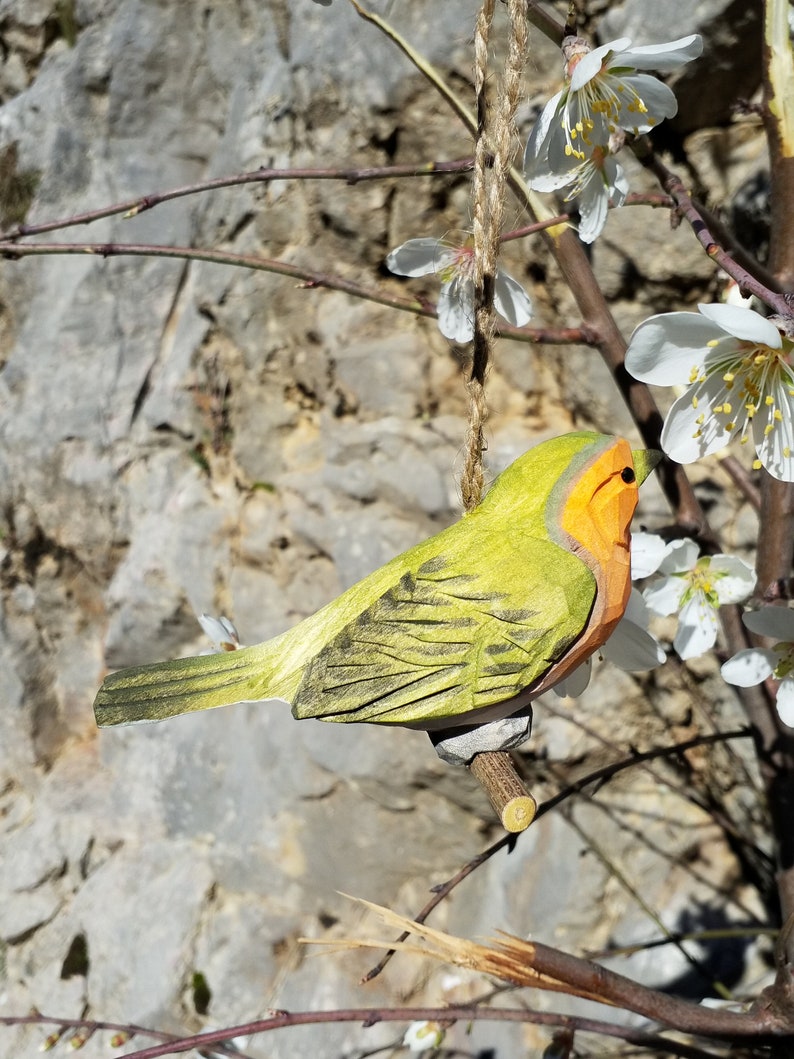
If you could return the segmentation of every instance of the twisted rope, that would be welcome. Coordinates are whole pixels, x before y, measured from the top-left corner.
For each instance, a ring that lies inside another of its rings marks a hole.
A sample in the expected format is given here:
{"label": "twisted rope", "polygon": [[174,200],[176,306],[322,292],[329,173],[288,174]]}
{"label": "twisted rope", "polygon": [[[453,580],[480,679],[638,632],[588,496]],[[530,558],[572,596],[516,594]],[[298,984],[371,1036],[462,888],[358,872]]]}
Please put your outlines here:
{"label": "twisted rope", "polygon": [[486,89],[488,74],[488,47],[496,0],[484,0],[476,22],[474,42],[475,58],[474,76],[476,97],[477,127],[474,176],[472,190],[472,211],[474,254],[474,342],[472,372],[467,386],[470,402],[461,490],[465,510],[470,511],[480,502],[483,484],[484,425],[487,415],[485,381],[492,353],[495,324],[494,300],[496,272],[505,202],[506,180],[518,143],[514,123],[515,113],[521,97],[523,73],[528,47],[528,32],[525,0],[507,0],[510,23],[508,52],[495,111],[489,108]]}

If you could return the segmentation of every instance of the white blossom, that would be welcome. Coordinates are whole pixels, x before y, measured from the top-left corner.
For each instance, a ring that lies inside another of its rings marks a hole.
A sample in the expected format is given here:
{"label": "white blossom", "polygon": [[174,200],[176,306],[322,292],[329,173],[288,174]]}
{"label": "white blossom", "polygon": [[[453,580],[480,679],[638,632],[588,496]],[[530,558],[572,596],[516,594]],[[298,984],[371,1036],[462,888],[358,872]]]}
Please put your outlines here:
{"label": "white blossom", "polygon": [[609,204],[621,207],[628,192],[628,180],[613,155],[622,147],[626,132],[644,133],[678,111],[673,90],[644,70],[669,71],[697,57],[702,51],[702,39],[696,34],[669,43],[635,48],[626,37],[591,50],[587,40],[570,36],[562,42],[566,86],[547,102],[529,137],[524,158],[524,172],[529,187],[539,192],[569,189],[564,201],[577,200],[581,216],[580,238],[591,243],[603,229]]}
{"label": "white blossom", "polygon": [[600,653],[602,657],[628,672],[640,672],[649,670],[665,662],[665,654],[657,639],[648,630],[649,618],[647,605],[640,592],[636,589],[632,588],[626,610],[621,620],[610,638],[602,647]]}
{"label": "white blossom", "polygon": [[[646,671],[664,663],[665,654],[658,641],[648,630],[648,610],[640,592],[632,587],[624,615],[605,644],[598,651],[599,656],[628,672]],[[588,686],[591,674],[591,659],[587,659],[568,676],[552,688],[559,697],[579,697]]]}
{"label": "white blossom", "polygon": [[737,437],[746,445],[751,437],[757,456],[753,467],[764,467],[775,479],[794,482],[794,373],[790,361],[793,342],[784,337],[772,321],[751,310],[730,305],[699,305],[699,313],[679,312],[656,315],[639,325],[632,336],[626,356],[626,369],[638,380],[657,385],[689,385],[687,392],[676,400],[666,418],[660,442],[667,455],[680,463],[689,463],[719,450]]}
{"label": "white blossom", "polygon": [[630,554],[631,558],[631,577],[633,581],[645,578],[656,572],[665,556],[667,544],[661,536],[643,531],[636,531],[631,534]]}
{"label": "white blossom", "polygon": [[618,148],[612,136],[607,146],[594,145],[584,159],[575,158],[565,171],[555,172],[550,165],[547,154],[533,162],[528,149],[525,158],[525,170],[530,186],[539,191],[550,191],[566,188],[565,202],[576,201],[580,216],[578,231],[580,239],[586,243],[592,243],[601,233],[606,222],[609,206],[618,207],[623,205],[629,190],[629,184],[623,168],[614,157]]}
{"label": "white blossom", "polygon": [[[386,266],[396,274],[414,277],[432,274],[438,275],[442,284],[437,307],[439,329],[447,339],[460,343],[471,341],[474,331],[474,252],[471,246],[451,247],[438,240],[427,238],[410,239],[391,252],[386,259]],[[497,269],[494,286],[494,304],[497,312],[509,323],[518,327],[526,325],[532,317],[532,304],[529,296],[515,279],[503,270]]]}
{"label": "white blossom", "polygon": [[752,647],[739,652],[722,665],[721,672],[727,683],[742,687],[751,687],[773,677],[778,683],[776,702],[778,713],[783,724],[794,729],[794,611],[778,606],[770,606],[743,614],[744,623],[752,632],[779,641],[771,648]]}
{"label": "white blossom", "polygon": [[437,1022],[424,1020],[411,1023],[405,1033],[402,1043],[413,1052],[421,1052],[439,1048],[443,1041],[446,1032]]}
{"label": "white blossom", "polygon": [[688,538],[669,543],[658,569],[663,578],[643,590],[643,596],[650,610],[659,615],[666,616],[678,612],[680,622],[672,646],[683,660],[700,656],[714,646],[718,632],[718,607],[723,604],[740,602],[748,597],[755,587],[756,577],[754,570],[740,558],[721,554],[699,557],[699,549],[696,543]]}
{"label": "white blossom", "polygon": [[241,648],[238,632],[232,621],[223,616],[217,618],[205,613],[198,616],[198,620],[203,630],[214,646],[214,650],[206,653],[218,653],[236,650]]}

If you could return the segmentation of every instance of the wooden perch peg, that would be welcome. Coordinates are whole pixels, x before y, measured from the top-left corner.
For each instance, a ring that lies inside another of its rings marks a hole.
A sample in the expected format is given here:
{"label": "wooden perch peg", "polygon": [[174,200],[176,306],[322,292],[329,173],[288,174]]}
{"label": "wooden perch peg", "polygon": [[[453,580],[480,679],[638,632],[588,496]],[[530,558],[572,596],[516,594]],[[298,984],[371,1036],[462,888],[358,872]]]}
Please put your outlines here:
{"label": "wooden perch peg", "polygon": [[537,813],[537,803],[524,786],[517,773],[512,759],[509,753],[502,751],[487,751],[474,756],[468,767],[485,791],[505,830],[512,833],[518,833],[527,829]]}

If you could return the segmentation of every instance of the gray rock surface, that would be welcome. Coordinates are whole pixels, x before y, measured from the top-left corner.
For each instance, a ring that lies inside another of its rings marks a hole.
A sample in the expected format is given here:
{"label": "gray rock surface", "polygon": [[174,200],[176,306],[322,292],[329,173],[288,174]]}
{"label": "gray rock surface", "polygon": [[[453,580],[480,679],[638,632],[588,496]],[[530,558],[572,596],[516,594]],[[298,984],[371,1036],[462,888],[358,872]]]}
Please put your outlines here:
{"label": "gray rock surface", "polygon": [[[294,721],[282,705],[242,706],[151,726],[96,732],[90,704],[106,670],[205,649],[195,613],[228,614],[249,644],[279,633],[395,554],[455,519],[466,410],[463,359],[429,322],[268,273],[163,258],[80,255],[5,261],[0,278],[0,704],[0,1015],[28,1012],[129,1021],[182,1033],[256,1018],[272,1007],[300,1009],[467,1000],[488,990],[482,979],[403,957],[366,988],[357,983],[376,955],[310,955],[297,939],[373,934],[344,892],[415,913],[429,892],[499,833],[483,794],[466,772],[443,767],[423,733]],[[18,171],[40,175],[26,222],[41,222],[197,181],[264,166],[350,166],[464,157],[471,141],[393,46],[341,0],[326,8],[306,0],[202,4],[132,0],[1,0],[5,52],[0,67],[0,148],[16,145]],[[646,773],[618,785],[610,812],[582,803],[573,822],[551,813],[511,853],[490,860],[436,914],[434,922],[473,938],[505,929],[583,950],[654,932],[596,855],[582,857],[586,835],[632,869],[636,890],[673,917],[682,888],[691,902],[717,900],[735,913],[736,864],[708,818]],[[398,292],[437,294],[433,281],[406,287],[380,270],[387,250],[408,238],[467,226],[466,178],[379,183],[294,180],[224,189],[40,238],[207,247],[272,258]],[[489,465],[495,473],[535,441],[575,426],[630,430],[594,351],[502,343],[490,381]],[[586,743],[577,719],[621,747],[685,735],[688,699],[650,681],[651,711],[634,681],[613,672],[599,678],[580,708],[537,705],[530,766],[540,795],[572,779]],[[627,329],[687,284],[707,286],[710,274],[694,241],[677,232],[674,268],[664,256],[667,217],[626,211],[612,219],[593,259]],[[467,91],[475,0],[373,2],[462,92]],[[247,1044],[253,1056],[341,1055],[398,1041],[404,1028],[344,1026],[283,1031]],[[507,267],[533,291],[541,325],[580,322],[542,248],[507,246]],[[479,1025],[450,1033],[454,1046],[509,1055],[547,1042],[546,1031]],[[45,1030],[0,1028],[0,1052],[22,1059],[37,1055]],[[559,73],[556,51],[533,33],[532,98]],[[664,822],[666,852],[643,849],[638,836],[651,816]],[[208,1012],[197,1012],[190,983],[199,972],[212,991]],[[636,970],[662,980],[680,973],[674,957]],[[682,830],[707,830],[713,846],[707,863]],[[645,518],[667,519],[659,494],[649,490]],[[82,1054],[106,1056],[108,1036],[97,1033]],[[86,964],[72,971],[66,956],[85,943]],[[629,806],[632,828],[611,822]],[[700,872],[677,863],[683,847]]]}

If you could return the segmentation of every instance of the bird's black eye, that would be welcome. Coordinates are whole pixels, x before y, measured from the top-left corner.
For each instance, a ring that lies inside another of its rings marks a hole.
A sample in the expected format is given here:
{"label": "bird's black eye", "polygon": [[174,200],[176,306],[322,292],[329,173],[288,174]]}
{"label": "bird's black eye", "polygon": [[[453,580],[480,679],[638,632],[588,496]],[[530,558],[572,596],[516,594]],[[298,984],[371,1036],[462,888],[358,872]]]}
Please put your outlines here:
{"label": "bird's black eye", "polygon": [[624,467],[621,473],[621,478],[624,483],[629,484],[635,482],[636,478],[633,468],[629,467]]}

